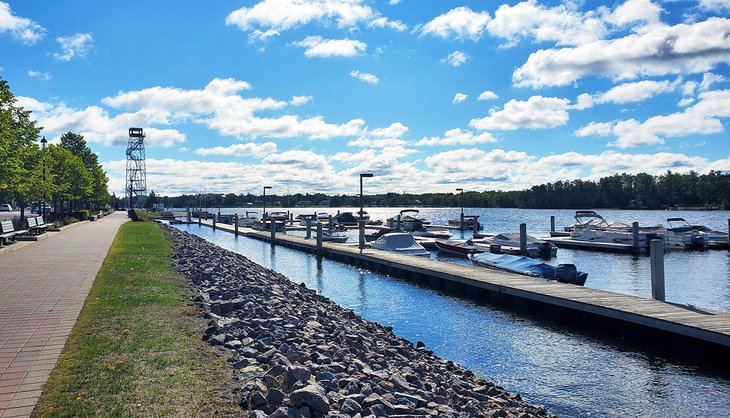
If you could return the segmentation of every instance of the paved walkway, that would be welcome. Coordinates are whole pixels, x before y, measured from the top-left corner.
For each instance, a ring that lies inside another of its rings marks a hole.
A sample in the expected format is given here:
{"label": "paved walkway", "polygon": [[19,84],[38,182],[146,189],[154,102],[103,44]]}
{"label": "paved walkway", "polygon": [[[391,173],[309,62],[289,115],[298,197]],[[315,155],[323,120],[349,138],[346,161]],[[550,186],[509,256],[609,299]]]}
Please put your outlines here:
{"label": "paved walkway", "polygon": [[120,225],[127,220],[126,212],[120,211],[93,222],[71,227],[37,242],[0,254],[0,417],[29,416],[79,314],[88,293]]}

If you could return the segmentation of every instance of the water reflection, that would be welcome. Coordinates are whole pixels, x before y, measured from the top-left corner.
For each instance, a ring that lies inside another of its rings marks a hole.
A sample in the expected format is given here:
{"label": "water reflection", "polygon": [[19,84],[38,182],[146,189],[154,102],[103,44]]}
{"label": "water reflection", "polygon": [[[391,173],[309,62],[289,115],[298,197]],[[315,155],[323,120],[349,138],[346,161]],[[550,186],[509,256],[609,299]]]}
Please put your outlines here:
{"label": "water reflection", "polygon": [[[691,367],[618,340],[577,331],[568,326],[546,321],[535,315],[520,314],[472,301],[461,299],[390,277],[282,247],[272,248],[268,243],[249,239],[236,239],[230,234],[192,225],[180,227],[246,256],[259,264],[272,266],[296,282],[303,282],[339,304],[352,309],[366,319],[393,326],[395,333],[413,342],[420,340],[438,355],[459,363],[512,391],[518,391],[531,403],[546,405],[551,413],[567,416],[716,416],[725,414],[730,407],[730,380],[727,375]],[[631,260],[634,270],[641,270],[646,259],[640,257]],[[636,275],[618,280],[636,281]]]}

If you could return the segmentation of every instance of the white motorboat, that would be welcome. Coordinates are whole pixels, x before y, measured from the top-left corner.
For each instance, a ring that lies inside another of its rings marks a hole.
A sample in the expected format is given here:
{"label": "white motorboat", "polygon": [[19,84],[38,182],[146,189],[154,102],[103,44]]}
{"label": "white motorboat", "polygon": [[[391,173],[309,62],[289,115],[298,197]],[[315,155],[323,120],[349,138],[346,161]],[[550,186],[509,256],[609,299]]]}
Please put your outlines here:
{"label": "white motorboat", "polygon": [[243,227],[249,228],[253,228],[255,224],[259,219],[258,213],[254,211],[246,211],[244,217],[239,217],[238,222],[238,226]]}
{"label": "white motorboat", "polygon": [[450,239],[452,235],[450,228],[443,226],[426,225],[412,232],[413,235],[419,237],[441,239]]}
{"label": "white motorboat", "polygon": [[669,226],[666,230],[665,237],[666,242],[669,248],[677,249],[704,250],[709,247],[709,234],[697,230],[683,218],[676,217],[667,219]]}
{"label": "white motorboat", "polygon": [[463,227],[461,217],[455,219],[451,219],[447,221],[448,225],[454,228],[462,230],[473,230],[476,224],[478,230],[482,230],[482,225],[478,221],[478,216],[464,216],[463,221]]}
{"label": "white motorboat", "polygon": [[320,222],[328,222],[331,216],[331,215],[325,212],[318,212],[316,215],[316,219]]}
{"label": "white motorboat", "polygon": [[328,242],[343,243],[347,242],[348,238],[347,234],[341,230],[322,230],[322,240]]}
{"label": "white motorboat", "polygon": [[709,246],[711,248],[721,249],[728,248],[729,243],[728,240],[728,233],[720,231],[714,230],[703,225],[692,225],[695,230],[701,232],[708,234]]}
{"label": "white motorboat", "polygon": [[[633,235],[632,226],[618,222],[609,222],[595,212],[582,210],[576,212],[574,218],[576,222],[575,224],[565,228],[570,234],[570,238],[575,240],[586,241],[629,244],[633,243]],[[653,239],[662,238],[664,230],[661,225],[650,227],[640,227],[638,237],[640,247],[648,247],[649,241]]]}
{"label": "white motorboat", "polygon": [[423,246],[416,242],[414,238],[411,234],[403,232],[395,232],[391,233],[385,234],[370,243],[371,247],[376,249],[410,255],[414,255],[429,256],[430,254]]}
{"label": "white motorboat", "polygon": [[311,226],[316,227],[317,221],[318,223],[318,219],[317,215],[313,214],[301,214],[303,215],[298,215],[297,218],[299,218],[299,225],[302,226],[306,226],[308,222],[309,222]]}
{"label": "white motorboat", "polygon": [[425,225],[430,225],[430,221],[417,217],[419,210],[415,209],[405,209],[400,211],[399,215],[395,217],[389,218],[386,221],[386,227],[401,229],[405,231],[412,232],[420,229]]}

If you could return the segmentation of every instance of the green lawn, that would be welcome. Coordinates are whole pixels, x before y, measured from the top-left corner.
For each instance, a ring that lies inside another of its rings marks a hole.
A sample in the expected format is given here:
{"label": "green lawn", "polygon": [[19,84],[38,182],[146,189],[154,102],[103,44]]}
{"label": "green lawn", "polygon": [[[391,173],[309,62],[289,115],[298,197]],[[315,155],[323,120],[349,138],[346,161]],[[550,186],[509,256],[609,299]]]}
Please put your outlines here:
{"label": "green lawn", "polygon": [[157,224],[146,222],[129,222],[122,226],[98,275],[66,345],[34,411],[33,416],[223,416],[241,415],[233,392],[231,372],[219,352],[200,340],[206,322],[197,316],[197,309],[190,304],[185,280],[171,268],[169,256],[173,245]]}

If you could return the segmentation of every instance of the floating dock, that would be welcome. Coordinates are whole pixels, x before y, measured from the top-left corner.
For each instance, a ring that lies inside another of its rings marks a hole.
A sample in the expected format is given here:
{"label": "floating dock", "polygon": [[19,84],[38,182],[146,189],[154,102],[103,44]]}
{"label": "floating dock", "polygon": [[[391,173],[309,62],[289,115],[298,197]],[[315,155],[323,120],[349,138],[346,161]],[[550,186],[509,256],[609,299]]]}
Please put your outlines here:
{"label": "floating dock", "polygon": [[[695,353],[707,349],[727,354],[730,347],[730,314],[594,289],[531,278],[521,275],[491,270],[479,267],[451,263],[371,249],[360,250],[357,246],[323,242],[321,256],[423,283],[429,286],[465,293],[480,300],[511,303],[538,313],[542,316],[564,318],[571,323],[620,335],[634,337],[649,343],[675,348],[685,353]],[[275,244],[311,253],[317,253],[316,239],[276,233]],[[270,242],[271,233],[239,227],[239,235]],[[235,234],[235,226],[217,223],[214,228]],[[202,220],[201,225],[213,227],[212,222]]]}

